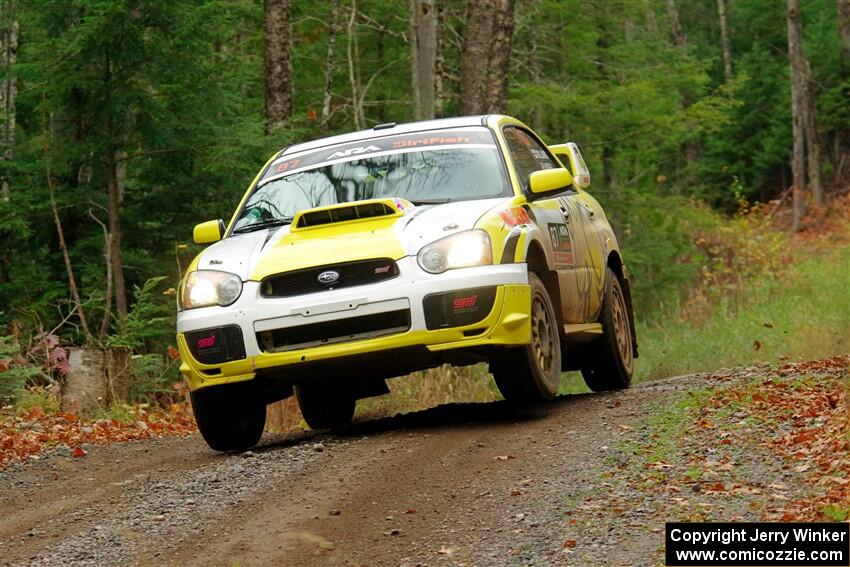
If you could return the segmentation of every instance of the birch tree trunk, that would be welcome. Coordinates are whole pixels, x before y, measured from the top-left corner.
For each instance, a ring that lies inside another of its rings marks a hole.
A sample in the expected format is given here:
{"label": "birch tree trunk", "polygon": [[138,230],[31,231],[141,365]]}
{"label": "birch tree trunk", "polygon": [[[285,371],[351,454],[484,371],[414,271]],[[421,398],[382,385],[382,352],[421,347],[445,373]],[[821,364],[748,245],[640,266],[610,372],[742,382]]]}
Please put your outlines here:
{"label": "birch tree trunk", "polygon": [[410,0],[410,38],[412,85],[414,105],[414,115],[417,120],[434,119],[437,80],[436,69],[438,41],[438,16],[436,4],[436,0]]}
{"label": "birch tree trunk", "polygon": [[[10,177],[8,165],[13,156],[15,136],[17,82],[12,68],[16,62],[18,33],[17,10],[16,0],[0,0],[0,72],[3,76],[0,80],[0,146],[0,202],[9,202],[11,198],[10,191]],[[12,262],[12,251],[5,247],[0,252],[0,284],[10,281],[8,272]]]}
{"label": "birch tree trunk", "polygon": [[[88,215],[102,228],[104,235],[104,256],[106,268],[106,272],[105,276],[106,282],[106,291],[103,311],[104,311],[97,337],[100,344],[103,344],[105,338],[108,331],[111,319],[111,309],[113,293],[112,289],[113,283],[111,245],[111,238],[107,226],[97,217],[96,217],[89,208]],[[178,273],[178,280],[182,279],[182,273]]]}
{"label": "birch tree trunk", "polygon": [[729,42],[728,27],[725,0],[717,0],[717,8],[721,34],[721,42],[724,73],[724,77],[727,82],[731,81],[733,75],[732,68],[732,63]]}
{"label": "birch tree trunk", "polygon": [[634,21],[630,18],[626,18],[624,22],[624,33],[627,44],[633,44],[638,31]]}
{"label": "birch tree trunk", "polygon": [[[2,75],[0,82],[0,135],[0,160],[7,162],[12,160],[15,138],[17,82],[12,70],[16,61],[18,41],[17,0],[0,0],[0,71]],[[8,202],[10,198],[9,177],[5,162],[0,175],[0,200]]]}
{"label": "birch tree trunk", "polygon": [[[687,38],[681,25],[678,7],[675,0],[667,0],[667,10],[673,37],[676,46],[683,51],[687,51]],[[684,147],[685,154],[688,164],[692,164],[698,160],[701,150],[701,146],[698,139],[692,139],[685,142]],[[695,101],[695,96],[692,92],[684,91],[682,98],[682,104],[685,109],[691,107]],[[690,167],[688,173],[690,175]]]}
{"label": "birch tree trunk", "polygon": [[436,7],[437,11],[436,55],[435,60],[434,93],[434,117],[443,117],[444,86],[445,68],[444,45],[443,30],[448,29],[447,16],[444,3],[437,1]]}
{"label": "birch tree trunk", "polygon": [[502,112],[506,111],[508,76],[514,20],[514,0],[467,0],[467,20],[465,24],[461,62],[461,85],[462,107],[464,114],[479,114],[493,112]]}
{"label": "birch tree trunk", "polygon": [[121,225],[120,218],[121,201],[123,200],[124,184],[126,177],[126,163],[121,159],[127,156],[121,152],[117,151],[107,155],[107,200],[108,230],[110,238],[109,249],[111,258],[113,285],[116,309],[119,317],[119,324],[123,325],[128,315],[128,303],[123,262]]}
{"label": "birch tree trunk", "polygon": [[801,42],[802,37],[799,0],[787,0],[787,28],[789,59],[791,80],[791,100],[793,144],[791,160],[792,178],[793,229],[796,233],[801,227],[801,220],[805,212],[805,207],[803,191],[805,186],[805,140],[803,107],[805,72]]}
{"label": "birch tree trunk", "polygon": [[264,0],[264,54],[266,133],[282,126],[292,115],[293,93],[291,50],[292,35],[290,17],[290,0]]}
{"label": "birch tree trunk", "polygon": [[680,22],[679,12],[675,0],[667,0],[667,7],[668,17],[670,21],[671,29],[676,45],[681,48],[685,48],[687,43],[687,39]]}
{"label": "birch tree trunk", "polygon": [[823,206],[825,202],[820,172],[820,147],[817,135],[816,104],[815,106],[814,88],[809,64],[801,47],[801,51],[803,67],[805,73],[803,79],[803,116],[806,139],[808,178],[814,201],[819,206]]}
{"label": "birch tree trunk", "polygon": [[365,122],[363,103],[361,81],[358,67],[359,55],[359,48],[357,42],[356,31],[355,27],[357,14],[356,0],[351,0],[350,17],[347,28],[348,42],[347,56],[348,60],[349,79],[351,87],[351,93],[354,123],[355,129],[360,130],[364,128]]}
{"label": "birch tree trunk", "polygon": [[339,0],[334,0],[332,4],[329,23],[328,34],[328,41],[324,77],[325,81],[324,86],[323,103],[320,123],[322,130],[327,130],[331,109],[333,79],[333,75],[335,64],[335,47],[336,39],[339,29]]}
{"label": "birch tree trunk", "polygon": [[850,0],[836,0],[837,4],[837,16],[839,33],[841,40],[842,57],[845,64],[850,66]]}
{"label": "birch tree trunk", "polygon": [[496,112],[503,113],[507,111],[507,93],[512,39],[514,24],[514,0],[497,0],[494,18],[494,32],[492,40],[492,52],[486,102],[488,112]]}
{"label": "birch tree trunk", "polygon": [[659,35],[659,27],[655,11],[653,7],[651,2],[647,2],[647,7],[645,11],[645,17],[647,30],[654,35]]}
{"label": "birch tree trunk", "polygon": [[460,63],[461,75],[461,104],[463,114],[472,115],[484,113],[484,93],[488,69],[490,40],[492,36],[493,23],[492,10],[493,0],[483,0],[479,3],[474,0],[467,0],[467,15],[464,27],[463,44]]}

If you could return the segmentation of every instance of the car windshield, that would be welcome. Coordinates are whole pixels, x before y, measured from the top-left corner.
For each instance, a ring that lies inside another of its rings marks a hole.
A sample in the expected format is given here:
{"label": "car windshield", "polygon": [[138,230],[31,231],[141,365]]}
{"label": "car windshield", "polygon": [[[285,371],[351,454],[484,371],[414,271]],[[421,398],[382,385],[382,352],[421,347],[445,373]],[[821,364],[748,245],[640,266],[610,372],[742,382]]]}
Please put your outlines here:
{"label": "car windshield", "polygon": [[274,162],[243,207],[234,228],[235,233],[287,223],[299,211],[316,207],[376,198],[402,197],[416,204],[426,204],[507,196],[511,193],[503,174],[503,168],[493,137],[488,130],[481,128],[459,131],[451,130],[411,134],[364,141],[315,151],[300,157],[296,154]]}

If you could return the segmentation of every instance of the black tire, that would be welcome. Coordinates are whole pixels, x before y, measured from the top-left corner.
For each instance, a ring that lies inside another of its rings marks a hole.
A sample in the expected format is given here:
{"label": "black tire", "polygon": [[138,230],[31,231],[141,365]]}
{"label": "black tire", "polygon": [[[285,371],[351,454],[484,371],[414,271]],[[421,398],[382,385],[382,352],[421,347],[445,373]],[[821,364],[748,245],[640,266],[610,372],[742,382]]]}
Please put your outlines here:
{"label": "black tire", "polygon": [[624,389],[629,387],[634,369],[634,347],[632,338],[631,319],[623,289],[616,274],[608,267],[606,277],[606,285],[600,321],[603,327],[603,336],[588,347],[586,355],[587,364],[582,367],[581,372],[588,387],[595,392]]}
{"label": "black tire", "polygon": [[490,370],[502,395],[509,402],[523,405],[537,403],[552,399],[556,394],[560,381],[561,351],[557,319],[551,299],[544,285],[537,275],[530,273],[531,301],[532,337],[529,345],[517,348],[501,349],[495,351],[490,360]]}
{"label": "black tire", "polygon": [[306,423],[313,429],[330,429],[342,427],[351,423],[355,411],[356,399],[350,392],[330,385],[301,385],[294,388],[302,415]]}
{"label": "black tire", "polygon": [[251,384],[232,384],[205,388],[191,393],[192,406],[197,425],[204,439],[214,451],[244,451],[256,445],[262,436],[266,418],[266,406]]}

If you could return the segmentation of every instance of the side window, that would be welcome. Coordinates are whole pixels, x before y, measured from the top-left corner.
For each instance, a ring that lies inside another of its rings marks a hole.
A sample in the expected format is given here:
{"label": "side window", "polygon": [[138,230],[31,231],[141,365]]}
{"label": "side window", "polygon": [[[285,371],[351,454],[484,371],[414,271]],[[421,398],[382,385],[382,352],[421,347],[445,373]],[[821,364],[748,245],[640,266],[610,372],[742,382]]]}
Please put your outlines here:
{"label": "side window", "polygon": [[505,139],[520,181],[523,187],[527,186],[529,177],[533,171],[561,167],[551,159],[543,146],[525,131],[515,127],[507,127],[502,131]]}

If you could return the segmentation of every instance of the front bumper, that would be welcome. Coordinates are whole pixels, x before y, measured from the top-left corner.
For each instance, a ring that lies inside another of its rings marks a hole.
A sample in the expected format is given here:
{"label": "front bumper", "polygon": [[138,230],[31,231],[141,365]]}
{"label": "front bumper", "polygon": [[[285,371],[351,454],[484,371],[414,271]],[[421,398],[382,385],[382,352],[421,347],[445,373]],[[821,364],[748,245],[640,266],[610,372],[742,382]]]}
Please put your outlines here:
{"label": "front bumper", "polygon": [[[260,296],[258,282],[246,282],[240,298],[230,307],[212,307],[189,310],[178,313],[177,339],[182,361],[180,369],[192,391],[214,385],[252,380],[260,370],[302,364],[407,347],[423,346],[433,352],[465,348],[497,345],[506,346],[527,344],[530,340],[530,293],[526,264],[505,264],[453,270],[437,275],[428,274],[419,269],[415,257],[405,257],[398,261],[400,277],[374,284],[286,298],[265,298]],[[281,327],[295,327],[302,324],[332,322],[397,308],[410,306],[410,327],[406,331],[380,336],[286,350],[281,352],[268,352],[258,342],[257,333]],[[489,313],[481,320],[468,325],[432,330],[427,329],[423,301],[430,294],[495,286],[495,299]],[[238,324],[244,340],[245,358],[219,364],[203,364],[193,357],[187,345],[185,333]]]}

